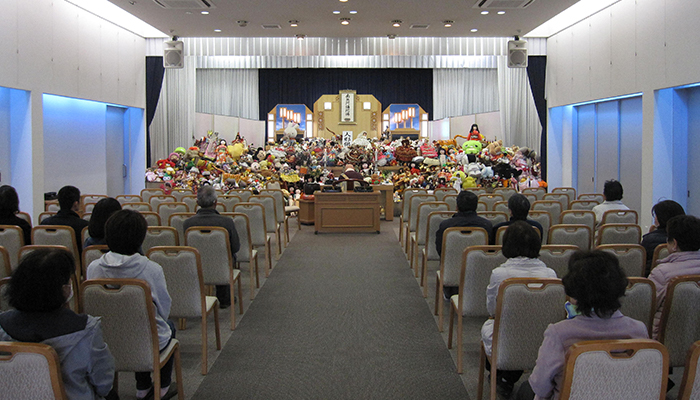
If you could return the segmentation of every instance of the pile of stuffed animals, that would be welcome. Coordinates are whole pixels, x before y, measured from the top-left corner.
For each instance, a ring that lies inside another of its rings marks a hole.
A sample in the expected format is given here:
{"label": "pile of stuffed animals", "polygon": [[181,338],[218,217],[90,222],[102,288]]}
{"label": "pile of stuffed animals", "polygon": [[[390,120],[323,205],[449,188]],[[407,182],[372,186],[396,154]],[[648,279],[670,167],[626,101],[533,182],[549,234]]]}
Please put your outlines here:
{"label": "pile of stuffed animals", "polygon": [[330,167],[352,163],[368,182],[375,184],[393,184],[395,195],[400,198],[405,188],[420,187],[430,189],[449,187],[464,189],[474,187],[514,187],[519,190],[530,187],[547,186],[540,176],[540,164],[536,153],[530,149],[516,146],[504,147],[502,140],[489,142],[473,127],[467,136],[456,136],[467,139],[459,146],[455,139],[443,141],[412,140],[405,138],[393,139],[391,132],[385,132],[381,138],[370,138],[363,132],[348,146],[343,146],[339,137],[298,139],[295,135],[285,134],[280,143],[271,144],[265,148],[249,146],[239,133],[230,143],[218,138],[218,133],[210,132],[187,149],[178,146],[166,159],[158,160],[155,165],[146,171],[146,181],[159,182],[173,188],[186,188],[194,190],[206,182],[223,191],[240,188],[264,189],[270,181],[279,181],[292,192],[301,192],[304,183],[318,182],[322,183],[335,178]]}

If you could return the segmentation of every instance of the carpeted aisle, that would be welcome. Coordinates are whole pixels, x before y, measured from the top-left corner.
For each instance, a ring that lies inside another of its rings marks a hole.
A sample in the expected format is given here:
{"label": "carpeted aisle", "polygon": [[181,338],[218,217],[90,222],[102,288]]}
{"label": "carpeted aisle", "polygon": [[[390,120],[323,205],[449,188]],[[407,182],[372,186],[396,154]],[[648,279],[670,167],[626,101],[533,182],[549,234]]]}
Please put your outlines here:
{"label": "carpeted aisle", "polygon": [[402,253],[395,234],[386,228],[381,234],[313,234],[313,229],[304,229],[298,233],[283,255],[193,398],[206,399],[464,399],[468,396],[425,301]]}

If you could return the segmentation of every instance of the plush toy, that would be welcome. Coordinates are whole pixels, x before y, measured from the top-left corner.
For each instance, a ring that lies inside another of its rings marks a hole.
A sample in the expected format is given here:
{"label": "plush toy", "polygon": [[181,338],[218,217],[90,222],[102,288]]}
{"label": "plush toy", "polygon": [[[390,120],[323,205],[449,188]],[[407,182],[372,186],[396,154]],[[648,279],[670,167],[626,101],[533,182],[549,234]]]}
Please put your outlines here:
{"label": "plush toy", "polygon": [[397,160],[405,164],[407,164],[411,162],[413,158],[417,155],[416,150],[410,146],[410,139],[402,139],[402,145],[396,148],[396,156]]}
{"label": "plush toy", "polygon": [[470,131],[468,135],[467,136],[467,140],[470,141],[482,141],[484,140],[484,136],[479,132],[479,129],[477,124],[473,124],[470,129]]}
{"label": "plush toy", "polygon": [[486,149],[487,149],[489,158],[491,161],[495,161],[499,159],[502,155],[502,140],[498,140],[490,143],[489,144]]}
{"label": "plush toy", "polygon": [[437,152],[434,146],[430,144],[426,141],[425,140],[421,146],[420,145],[421,154],[423,157],[428,158],[437,158]]}
{"label": "plush toy", "polygon": [[299,125],[294,122],[290,122],[284,130],[283,133],[283,140],[288,140],[295,141],[296,139],[297,133],[298,135],[297,129]]}
{"label": "plush toy", "polygon": [[164,169],[167,167],[174,167],[175,165],[174,163],[168,160],[164,159],[159,159],[156,164],[160,169]]}
{"label": "plush toy", "polygon": [[482,144],[480,141],[476,140],[468,140],[462,144],[462,148],[465,154],[470,154],[474,155],[480,153],[482,150]]}

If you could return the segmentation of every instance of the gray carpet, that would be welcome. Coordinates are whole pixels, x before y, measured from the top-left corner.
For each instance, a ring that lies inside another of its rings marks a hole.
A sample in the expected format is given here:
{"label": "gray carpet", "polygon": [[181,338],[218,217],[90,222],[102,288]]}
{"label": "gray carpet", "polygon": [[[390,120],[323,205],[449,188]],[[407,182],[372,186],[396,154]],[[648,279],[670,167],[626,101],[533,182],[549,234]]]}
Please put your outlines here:
{"label": "gray carpet", "polygon": [[426,303],[410,270],[393,232],[386,230],[380,234],[315,234],[309,229],[298,232],[253,302],[193,398],[202,399],[466,399],[468,395]]}

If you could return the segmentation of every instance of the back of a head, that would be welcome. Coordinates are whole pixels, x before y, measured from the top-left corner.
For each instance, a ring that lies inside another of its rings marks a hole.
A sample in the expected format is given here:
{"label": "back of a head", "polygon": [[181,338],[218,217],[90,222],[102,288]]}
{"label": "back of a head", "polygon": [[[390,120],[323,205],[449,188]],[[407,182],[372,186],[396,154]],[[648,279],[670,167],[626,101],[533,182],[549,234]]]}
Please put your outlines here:
{"label": "back of a head", "polygon": [[79,189],[73,186],[64,186],[59,190],[58,195],[58,200],[61,210],[67,210],[71,209],[73,205],[76,201],[80,202],[81,193]]}
{"label": "back of a head", "polygon": [[353,164],[346,164],[345,168],[344,166],[344,171],[353,170],[354,170],[354,168]]}
{"label": "back of a head", "polygon": [[624,272],[620,267],[617,257],[610,253],[599,250],[592,251],[578,251],[571,256],[568,265],[568,271],[562,280],[567,295],[577,301],[577,311],[586,316],[596,315],[605,318],[610,316],[621,307],[620,299],[625,293],[628,281]]}
{"label": "back of a head", "polygon": [[204,185],[198,190],[197,195],[197,203],[200,207],[205,208],[209,208],[215,206],[217,199],[217,195],[216,191],[213,186],[209,185]]}
{"label": "back of a head", "polygon": [[623,190],[622,186],[620,182],[616,180],[609,180],[605,182],[603,191],[606,201],[615,201],[623,199]]}
{"label": "back of a head", "polygon": [[67,251],[63,249],[37,249],[23,257],[12,275],[6,295],[11,306],[20,311],[27,312],[48,312],[57,310],[65,304],[66,298],[63,290],[63,286],[70,283],[70,279],[75,267],[73,256]]}
{"label": "back of a head", "polygon": [[653,206],[652,210],[652,214],[656,216],[656,219],[658,223],[658,229],[665,230],[667,222],[672,218],[678,215],[685,215],[685,212],[682,206],[678,203],[672,200],[665,200],[660,202]]}
{"label": "back of a head", "polygon": [[524,221],[515,221],[508,226],[504,235],[502,249],[503,255],[507,258],[523,257],[534,258],[538,258],[541,247],[541,239],[537,230],[531,225]]}
{"label": "back of a head", "polygon": [[121,204],[116,199],[109,197],[111,198],[104,198],[99,200],[95,205],[92,212],[89,223],[88,228],[89,233],[92,238],[99,239],[104,238],[105,235],[104,230],[105,223],[113,213],[122,209]]}
{"label": "back of a head", "polygon": [[478,196],[470,191],[466,190],[460,192],[457,197],[456,201],[457,205],[458,212],[463,212],[476,211],[478,203]]}
{"label": "back of a head", "polygon": [[525,220],[528,215],[530,207],[530,203],[528,199],[524,195],[520,194],[514,194],[509,198],[508,203],[508,207],[512,214],[512,217],[517,220]]}
{"label": "back of a head", "polygon": [[12,186],[4,185],[0,187],[0,217],[6,218],[11,216],[19,211],[19,199],[16,190]]}
{"label": "back of a head", "polygon": [[667,221],[666,227],[667,237],[669,242],[675,240],[678,246],[678,251],[696,251],[700,250],[700,219],[691,215],[680,215],[674,217]]}
{"label": "back of a head", "polygon": [[105,224],[105,238],[110,251],[125,255],[131,255],[137,253],[145,238],[147,230],[147,222],[141,214],[133,210],[123,209],[112,214]]}

